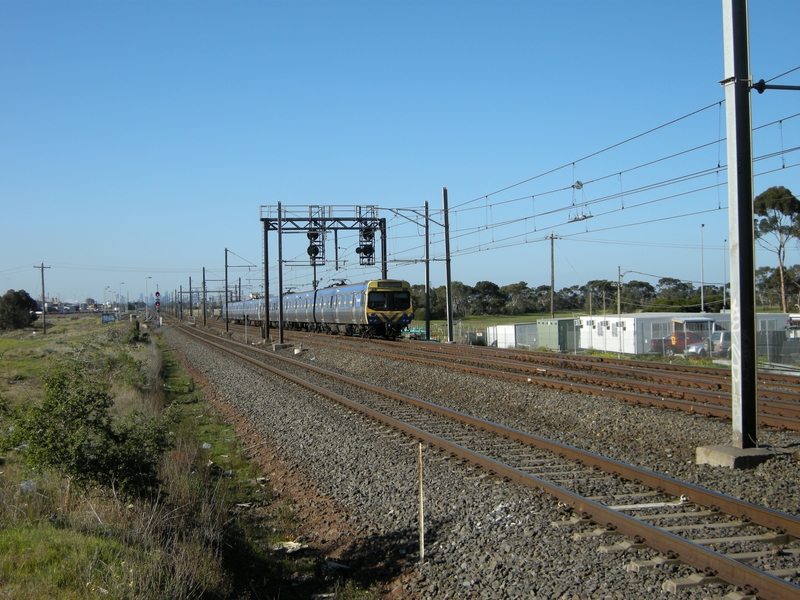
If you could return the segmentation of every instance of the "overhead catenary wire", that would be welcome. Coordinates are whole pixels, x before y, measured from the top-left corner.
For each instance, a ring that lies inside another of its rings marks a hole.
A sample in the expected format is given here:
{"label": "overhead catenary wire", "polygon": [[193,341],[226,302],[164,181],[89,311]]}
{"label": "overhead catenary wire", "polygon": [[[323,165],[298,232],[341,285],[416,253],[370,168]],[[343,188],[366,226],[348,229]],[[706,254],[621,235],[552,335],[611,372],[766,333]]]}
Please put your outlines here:
{"label": "overhead catenary wire", "polygon": [[720,104],[725,100],[716,102],[660,125],[594,152],[576,160],[571,161],[560,166],[528,178],[522,181],[509,185],[487,194],[483,194],[473,199],[452,207],[458,209],[464,206],[500,193],[553,173],[565,168],[572,167],[576,164],[594,157],[626,144],[664,128],[701,113]]}

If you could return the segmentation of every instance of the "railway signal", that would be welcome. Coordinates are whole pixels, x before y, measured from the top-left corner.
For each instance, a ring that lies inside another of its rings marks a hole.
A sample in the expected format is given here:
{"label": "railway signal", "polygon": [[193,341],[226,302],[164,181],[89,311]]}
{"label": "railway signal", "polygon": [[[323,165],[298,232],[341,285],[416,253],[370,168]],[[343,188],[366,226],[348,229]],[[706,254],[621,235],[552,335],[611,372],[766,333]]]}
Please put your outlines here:
{"label": "railway signal", "polygon": [[362,222],[359,231],[359,245],[356,249],[356,252],[359,256],[359,263],[363,266],[370,266],[375,264],[374,249],[374,245],[375,227],[371,224]]}
{"label": "railway signal", "polygon": [[158,309],[160,306],[160,294],[157,290],[155,293],[156,302],[155,300],[155,307]]}
{"label": "railway signal", "polygon": [[324,231],[316,230],[313,229],[307,232],[307,236],[309,240],[309,245],[307,249],[307,252],[312,265],[324,265],[325,261],[324,235]]}

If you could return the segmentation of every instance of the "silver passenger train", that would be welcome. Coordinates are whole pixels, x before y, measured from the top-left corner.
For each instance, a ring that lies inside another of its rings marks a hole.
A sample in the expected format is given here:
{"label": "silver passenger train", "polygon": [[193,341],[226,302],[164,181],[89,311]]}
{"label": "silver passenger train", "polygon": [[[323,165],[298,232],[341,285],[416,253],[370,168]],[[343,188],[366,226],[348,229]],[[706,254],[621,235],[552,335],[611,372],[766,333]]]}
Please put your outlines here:
{"label": "silver passenger train", "polygon": [[[375,337],[395,338],[412,321],[411,288],[408,282],[400,280],[374,280],[355,284],[346,284],[309,291],[283,294],[283,313],[284,327],[295,330]],[[265,303],[263,298],[228,304],[228,317],[230,321],[262,326],[265,318]],[[269,322],[271,327],[277,327],[279,316],[279,297],[269,297]]]}

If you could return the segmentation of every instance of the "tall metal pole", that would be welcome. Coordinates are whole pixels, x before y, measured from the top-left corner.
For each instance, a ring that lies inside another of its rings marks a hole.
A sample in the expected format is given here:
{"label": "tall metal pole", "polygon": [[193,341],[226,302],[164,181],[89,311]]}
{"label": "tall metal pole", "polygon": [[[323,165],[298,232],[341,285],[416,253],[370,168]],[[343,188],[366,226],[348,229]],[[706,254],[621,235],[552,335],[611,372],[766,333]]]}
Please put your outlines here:
{"label": "tall metal pole", "polygon": [[722,310],[724,311],[726,308],[726,303],[727,263],[726,257],[727,245],[727,239],[723,239],[723,286],[723,305]]}
{"label": "tall metal pole", "polygon": [[202,301],[203,321],[203,325],[206,326],[207,322],[207,308],[206,304],[207,298],[206,281],[206,277],[205,266],[202,269]]}
{"label": "tall metal pole", "polygon": [[269,339],[269,277],[268,244],[268,222],[264,220],[263,244],[264,242],[264,315],[262,331],[265,342]]}
{"label": "tall metal pole", "polygon": [[743,449],[757,447],[757,360],[756,351],[755,268],[752,155],[749,54],[748,5],[746,0],[723,0],[724,53],[726,114],[729,215],[729,262],[731,269],[731,299],[732,375],[732,417],[733,425],[732,444]]}
{"label": "tall metal pole", "polygon": [[425,338],[428,342],[431,338],[430,311],[430,243],[429,232],[430,228],[429,213],[429,208],[428,201],[425,201],[425,227],[424,231],[425,243],[425,326]]}
{"label": "tall metal pole", "polygon": [[[619,347],[618,358],[621,357],[621,353],[624,352],[624,330],[621,317],[621,279],[622,275],[620,266],[618,266],[618,283],[617,294],[618,314],[617,331],[619,343]],[[627,275],[630,271],[626,271]]]}
{"label": "tall metal pole", "polygon": [[227,258],[228,250],[229,249],[225,248],[225,261],[224,259],[225,267],[225,290],[224,288],[225,296],[225,323],[226,333],[229,329],[228,316],[228,263]]}
{"label": "tall metal pole", "polygon": [[451,264],[449,230],[448,195],[447,187],[442,188],[444,230],[445,257],[446,275],[446,301],[448,332],[448,342],[453,343],[453,318],[452,295]]}
{"label": "tall metal pole", "polygon": [[[338,229],[334,229],[334,240],[335,262],[335,270],[338,271],[339,269],[339,260],[338,249],[339,251],[338,242]],[[314,276],[316,282],[316,272]],[[316,285],[315,283],[314,289],[316,289]],[[316,262],[315,264],[314,266],[316,266]]]}
{"label": "tall metal pole", "polygon": [[381,263],[382,279],[388,279],[388,263],[387,250],[386,227],[386,219],[384,218],[379,219],[379,223],[381,238]]}
{"label": "tall metal pole", "polygon": [[701,299],[701,313],[705,313],[704,292],[704,239],[703,241],[704,224],[701,224],[701,229],[700,233],[701,239]]}
{"label": "tall metal pole", "polygon": [[551,287],[550,303],[551,313],[551,318],[554,318],[554,234],[552,233],[550,234],[551,246]]}
{"label": "tall metal pole", "polygon": [[278,286],[279,290],[278,295],[278,320],[279,344],[284,344],[284,339],[283,323],[284,319],[283,298],[283,272],[282,249],[282,209],[281,204],[279,201],[277,205],[278,209]]}
{"label": "tall metal pole", "polygon": [[193,317],[193,311],[192,290],[192,280],[190,275],[189,280],[189,309],[190,317]]}
{"label": "tall metal pole", "polygon": [[182,287],[182,283],[179,287],[180,293],[178,301],[178,317],[179,321],[182,321],[182,298],[183,294]]}

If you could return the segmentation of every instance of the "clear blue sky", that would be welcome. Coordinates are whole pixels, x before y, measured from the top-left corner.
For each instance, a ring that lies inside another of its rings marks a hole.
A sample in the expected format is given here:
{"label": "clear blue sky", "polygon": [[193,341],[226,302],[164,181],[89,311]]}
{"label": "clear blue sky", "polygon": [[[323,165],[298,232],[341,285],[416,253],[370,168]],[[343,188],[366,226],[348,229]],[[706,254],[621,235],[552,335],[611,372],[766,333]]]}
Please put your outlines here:
{"label": "clear blue sky", "polygon": [[[224,248],[232,250],[230,278],[260,289],[262,268],[261,205],[376,205],[389,223],[389,276],[424,282],[422,226],[408,221],[428,200],[434,220],[441,223],[442,186],[449,188],[454,279],[472,285],[479,281],[550,285],[550,233],[555,235],[556,288],[615,278],[620,266],[629,281],[674,277],[700,284],[702,254],[705,282],[719,284],[723,278],[723,240],[728,237],[724,106],[721,2],[717,0],[547,1],[47,2],[0,1],[0,291],[23,288],[36,297],[41,293],[38,263],[46,264],[46,291],[65,300],[103,299],[107,288],[136,298],[148,288],[169,291],[199,284],[204,266],[210,280],[224,277]],[[782,184],[800,196],[798,145],[800,138],[800,91],[752,92],[754,128],[754,147],[756,166],[755,193]],[[750,3],[751,70],[755,79],[770,79],[800,66],[800,4],[795,0]],[[375,277],[380,271],[359,267],[352,235],[339,238],[341,265],[336,272],[331,237],[327,265],[317,273],[323,283],[339,276],[354,281]],[[285,285],[306,288],[314,276],[304,265],[305,236],[284,239]],[[432,284],[444,284],[442,230],[432,225]],[[276,239],[270,236],[271,290],[277,289]],[[598,152],[675,120],[673,124],[604,152]],[[800,70],[773,83],[799,85]],[[759,250],[758,265],[775,265],[772,255]],[[797,247],[789,248],[788,262],[800,262]]]}

